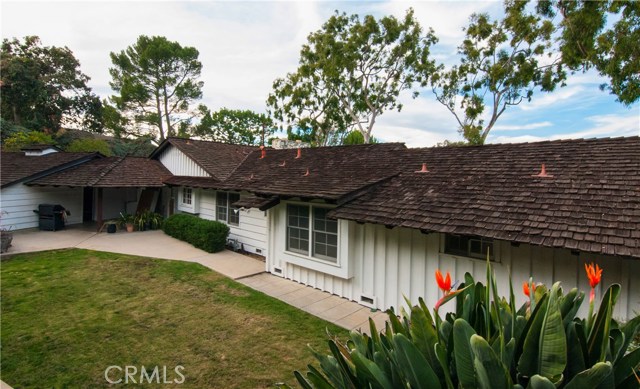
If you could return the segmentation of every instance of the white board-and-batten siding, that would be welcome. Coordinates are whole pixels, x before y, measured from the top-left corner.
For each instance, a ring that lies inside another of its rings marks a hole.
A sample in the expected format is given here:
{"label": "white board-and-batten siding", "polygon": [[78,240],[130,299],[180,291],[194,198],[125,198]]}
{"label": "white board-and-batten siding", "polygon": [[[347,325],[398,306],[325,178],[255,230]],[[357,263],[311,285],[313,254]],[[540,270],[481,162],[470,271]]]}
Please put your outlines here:
{"label": "white board-and-batten siding", "polygon": [[2,210],[1,224],[2,228],[17,230],[29,228],[34,228],[39,226],[39,215],[33,211],[38,209],[39,204],[60,204],[71,213],[67,217],[66,224],[73,224],[82,223],[83,213],[83,188],[49,187],[31,187],[18,183],[2,189],[0,193],[0,206]]}
{"label": "white board-and-batten siding", "polygon": [[[243,209],[239,211],[239,226],[229,225],[230,229],[229,239],[238,239],[238,242],[243,244],[244,250],[261,255],[267,256],[267,217],[264,211],[256,209]],[[196,199],[199,203],[199,217],[209,220],[217,220],[216,215],[216,190],[201,189],[197,191]],[[249,194],[241,192],[239,197],[243,198]],[[235,212],[232,208],[230,212]]]}
{"label": "white board-and-batten siding", "polygon": [[158,159],[173,175],[180,176],[211,177],[211,175],[207,172],[184,153],[172,145],[170,145],[162,151],[158,157]]}
{"label": "white board-and-batten siding", "polygon": [[[436,270],[449,271],[454,282],[463,282],[465,272],[471,273],[476,281],[486,282],[486,261],[441,253],[445,235],[438,233],[424,234],[417,230],[402,228],[387,229],[383,226],[342,221],[349,226],[341,229],[339,243],[344,245],[347,238],[349,258],[341,258],[343,262],[348,260],[352,277],[342,278],[285,261],[287,253],[283,251],[286,243],[286,236],[277,228],[271,229],[274,233],[270,240],[270,255],[267,259],[267,271],[353,301],[384,310],[393,306],[398,313],[399,307],[406,305],[403,295],[416,304],[419,297],[423,297],[427,305],[433,307],[441,296],[434,275]],[[560,281],[566,294],[573,286],[586,293],[579,314],[584,317],[587,313],[590,287],[584,269],[584,264],[594,262],[603,268],[602,282],[596,289],[597,302],[611,283],[621,283],[622,290],[614,312],[614,317],[625,320],[635,317],[640,310],[640,261],[616,257],[581,253],[574,255],[570,250],[547,248],[525,244],[515,246],[505,241],[493,241],[496,261],[492,263],[501,296],[509,296],[509,272],[511,277],[518,307],[526,301],[522,289],[522,283],[533,277],[534,282],[543,283],[549,287],[555,282]],[[448,302],[442,310],[454,310],[454,302]],[[363,303],[361,296],[373,299],[375,304]]]}

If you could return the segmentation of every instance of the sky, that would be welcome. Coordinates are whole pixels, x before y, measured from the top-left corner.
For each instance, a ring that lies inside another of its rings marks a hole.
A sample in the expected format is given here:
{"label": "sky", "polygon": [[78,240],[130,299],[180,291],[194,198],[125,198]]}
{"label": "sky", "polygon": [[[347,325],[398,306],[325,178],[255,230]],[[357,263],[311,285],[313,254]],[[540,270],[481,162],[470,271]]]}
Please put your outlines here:
{"label": "sky", "polygon": [[[448,64],[458,63],[457,48],[463,38],[462,28],[472,13],[486,12],[494,16],[501,15],[502,1],[327,1],[255,1],[251,2],[229,1],[107,1],[45,2],[0,0],[0,30],[3,40],[37,34],[45,46],[68,46],[81,64],[81,70],[91,78],[89,85],[103,99],[115,93],[109,87],[110,52],[118,52],[133,44],[139,35],[160,35],[184,45],[198,48],[203,68],[201,79],[204,83],[202,103],[214,110],[224,107],[266,112],[265,100],[272,89],[272,81],[296,70],[300,51],[309,34],[320,29],[322,25],[336,10],[350,14],[401,17],[409,7],[414,8],[416,17],[423,28],[433,28],[440,41],[431,50],[436,61]],[[551,93],[535,93],[531,102],[524,102],[504,113],[488,137],[490,143],[521,142],[554,139],[631,136],[640,135],[640,103],[627,107],[615,101],[615,97],[598,89],[605,80],[591,72],[570,76],[566,86]],[[373,131],[374,137],[387,142],[404,142],[410,147],[432,146],[445,140],[462,140],[454,115],[436,101],[431,89],[423,89],[415,100],[406,92],[400,96],[403,107],[402,112],[385,112],[378,120]]]}

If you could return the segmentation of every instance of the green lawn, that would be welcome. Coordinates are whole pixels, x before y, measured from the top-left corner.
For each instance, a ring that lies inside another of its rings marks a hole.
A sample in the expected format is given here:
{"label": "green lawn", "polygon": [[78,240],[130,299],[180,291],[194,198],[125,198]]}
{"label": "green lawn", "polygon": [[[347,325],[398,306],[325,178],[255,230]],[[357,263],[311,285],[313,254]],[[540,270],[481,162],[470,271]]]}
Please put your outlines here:
{"label": "green lawn", "polygon": [[[162,382],[162,366],[167,366],[167,380],[180,379],[173,369],[180,364],[185,381],[181,388],[246,388],[269,387],[278,382],[295,385],[292,370],[301,369],[314,360],[306,345],[327,352],[325,328],[343,338],[347,331],[235,282],[198,264],[73,249],[12,256],[1,263],[1,378],[16,388],[39,387],[109,387],[104,375],[108,366],[144,366],[149,372],[158,365]],[[111,373],[110,379],[124,378],[124,374],[115,369]],[[142,387],[154,387],[146,383]]]}

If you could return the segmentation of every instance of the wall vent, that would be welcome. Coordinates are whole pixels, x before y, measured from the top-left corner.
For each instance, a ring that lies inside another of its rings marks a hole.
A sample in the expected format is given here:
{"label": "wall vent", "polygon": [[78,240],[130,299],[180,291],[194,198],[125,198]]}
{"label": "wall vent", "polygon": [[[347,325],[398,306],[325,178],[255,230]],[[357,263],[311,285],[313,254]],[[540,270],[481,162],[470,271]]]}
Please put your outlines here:
{"label": "wall vent", "polygon": [[256,247],[255,252],[258,254],[262,253],[262,250],[258,248],[257,249]]}
{"label": "wall vent", "polygon": [[371,295],[362,294],[359,298],[359,303],[370,308],[376,309],[377,308],[376,301],[376,297]]}
{"label": "wall vent", "polygon": [[282,268],[274,267],[273,266],[273,271],[274,273],[282,275],[283,271]]}

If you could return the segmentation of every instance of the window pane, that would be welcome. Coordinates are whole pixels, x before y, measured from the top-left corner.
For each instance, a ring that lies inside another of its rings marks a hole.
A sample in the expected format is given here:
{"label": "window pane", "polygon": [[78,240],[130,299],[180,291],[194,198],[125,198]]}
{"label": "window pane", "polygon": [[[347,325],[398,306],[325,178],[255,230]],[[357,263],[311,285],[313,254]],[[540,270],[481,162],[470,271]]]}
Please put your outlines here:
{"label": "window pane", "polygon": [[337,247],[335,246],[327,246],[327,257],[333,258],[337,258]]}
{"label": "window pane", "polygon": [[337,221],[333,220],[327,220],[326,227],[326,231],[329,232],[335,233],[337,234],[338,229],[337,225]]}
{"label": "window pane", "polygon": [[308,231],[309,221],[308,215],[309,209],[307,206],[301,206],[288,204],[287,207],[287,250],[304,254],[308,254],[309,248],[309,229]]}
{"label": "window pane", "polygon": [[227,193],[223,192],[217,192],[216,199],[216,219],[220,221],[227,222],[227,210],[228,212],[227,203]]}
{"label": "window pane", "polygon": [[228,218],[229,224],[234,225],[239,225],[239,217],[240,213],[238,209],[230,207],[228,210]]}

